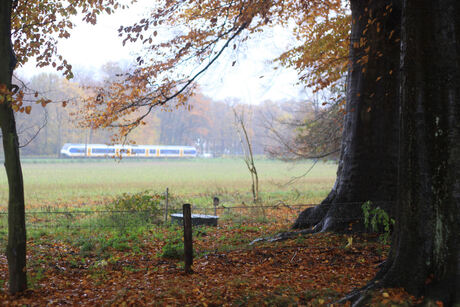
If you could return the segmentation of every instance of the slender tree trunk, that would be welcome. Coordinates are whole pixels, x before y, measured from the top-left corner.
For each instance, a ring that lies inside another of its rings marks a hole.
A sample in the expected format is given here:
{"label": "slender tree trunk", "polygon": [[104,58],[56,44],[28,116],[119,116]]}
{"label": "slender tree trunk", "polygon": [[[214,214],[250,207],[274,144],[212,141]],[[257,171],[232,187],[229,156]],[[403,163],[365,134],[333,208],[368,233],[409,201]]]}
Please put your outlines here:
{"label": "slender tree trunk", "polygon": [[61,151],[62,143],[62,128],[63,130],[62,115],[61,110],[58,108],[55,109],[56,114],[57,130],[57,136],[56,147],[55,151],[57,158],[60,158],[61,156],[60,149]]}
{"label": "slender tree trunk", "polygon": [[460,226],[460,28],[460,3],[456,0],[404,0],[402,34],[401,124],[400,169],[396,228],[390,255],[386,265],[378,276],[385,286],[401,286],[413,293],[443,301],[447,307],[460,302]]}
{"label": "slender tree trunk", "polygon": [[396,196],[397,180],[398,116],[398,88],[400,20],[401,9],[399,1],[393,0],[370,1],[366,0],[351,0],[352,22],[350,56],[351,62],[347,83],[347,104],[339,165],[335,184],[328,196],[319,206],[307,209],[300,214],[292,228],[304,228],[313,227],[313,231],[336,231],[363,230],[361,203],[369,200],[380,206],[391,214]]}
{"label": "slender tree trunk", "polygon": [[[25,290],[27,286],[26,269],[26,236],[23,182],[19,151],[19,145],[15,122],[14,113],[11,107],[11,101],[5,98],[2,104],[0,102],[0,124],[2,132],[4,153],[5,157],[5,165],[9,188],[8,215],[8,241],[7,252],[9,272],[9,287],[11,294]],[[12,74],[16,64],[16,60],[12,49],[11,40],[11,19],[12,1],[0,1],[0,84],[5,84],[7,88],[11,89]]]}
{"label": "slender tree trunk", "polygon": [[49,125],[46,125],[44,129],[44,143],[42,147],[43,149],[42,153],[48,156],[49,152],[48,139],[48,133]]}
{"label": "slender tree trunk", "polygon": [[240,138],[241,148],[243,152],[244,158],[245,163],[250,173],[252,183],[251,187],[251,191],[253,195],[253,203],[258,203],[260,199],[259,198],[259,180],[257,170],[255,166],[253,154],[252,144],[247,131],[246,126],[244,119],[244,109],[239,115],[235,108],[233,110],[235,118],[235,127]]}

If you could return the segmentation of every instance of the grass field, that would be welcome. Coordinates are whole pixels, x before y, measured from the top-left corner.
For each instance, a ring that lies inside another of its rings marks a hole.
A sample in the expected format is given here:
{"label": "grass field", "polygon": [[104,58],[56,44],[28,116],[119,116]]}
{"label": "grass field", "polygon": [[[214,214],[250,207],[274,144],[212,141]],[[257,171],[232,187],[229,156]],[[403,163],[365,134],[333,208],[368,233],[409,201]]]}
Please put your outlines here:
{"label": "grass field", "polygon": [[[250,202],[251,198],[250,192],[251,182],[249,173],[242,159],[229,159],[220,159],[168,160],[144,161],[117,161],[109,160],[89,161],[60,160],[30,161],[24,160],[23,168],[26,202],[27,208],[62,207],[78,207],[91,206],[109,198],[125,193],[131,193],[147,190],[162,192],[168,187],[173,195],[195,204],[211,204],[211,196],[218,195],[223,203],[233,203]],[[260,189],[263,202],[267,204],[282,201],[286,203],[315,203],[320,201],[326,196],[334,181],[337,166],[333,163],[319,163],[305,176],[290,184],[287,184],[292,178],[303,174],[312,166],[311,162],[288,163],[264,159],[259,159],[256,163],[260,180]],[[7,182],[5,173],[0,171],[0,210],[5,210],[7,205]]]}

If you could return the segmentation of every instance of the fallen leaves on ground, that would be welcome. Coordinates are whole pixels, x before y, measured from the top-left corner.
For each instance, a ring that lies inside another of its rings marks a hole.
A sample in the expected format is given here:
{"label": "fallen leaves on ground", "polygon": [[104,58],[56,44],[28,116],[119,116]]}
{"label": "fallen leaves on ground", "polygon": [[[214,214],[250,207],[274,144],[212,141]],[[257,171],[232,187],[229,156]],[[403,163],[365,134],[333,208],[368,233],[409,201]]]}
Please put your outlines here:
{"label": "fallen leaves on ground", "polygon": [[[273,233],[283,225],[254,222],[238,226],[227,224],[218,227],[205,229],[194,238],[195,257],[193,266],[194,274],[188,275],[184,274],[182,261],[158,257],[165,242],[153,233],[139,236],[141,243],[138,251],[127,246],[120,250],[110,249],[102,256],[94,252],[83,255],[80,249],[69,243],[51,236],[28,241],[29,278],[31,289],[20,295],[11,296],[7,294],[7,261],[4,255],[0,257],[0,306],[44,306],[77,305],[88,306],[191,305],[195,306],[248,305],[256,306],[271,305],[301,305],[314,306],[331,304],[355,288],[363,286],[376,274],[379,264],[385,259],[387,246],[383,246],[372,236],[353,236],[352,245],[345,248],[351,236],[324,234],[301,236],[280,242],[250,245],[246,244],[258,237]],[[404,302],[412,299],[401,290],[390,290],[376,298],[382,303]],[[169,231],[159,228],[154,231]]]}

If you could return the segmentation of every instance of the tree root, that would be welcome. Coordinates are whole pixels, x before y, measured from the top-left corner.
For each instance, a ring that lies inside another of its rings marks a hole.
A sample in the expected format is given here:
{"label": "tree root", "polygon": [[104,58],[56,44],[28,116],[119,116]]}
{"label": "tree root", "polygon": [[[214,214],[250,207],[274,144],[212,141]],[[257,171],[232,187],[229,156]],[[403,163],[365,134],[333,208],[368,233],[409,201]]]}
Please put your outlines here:
{"label": "tree root", "polygon": [[252,245],[259,242],[275,242],[282,241],[302,235],[315,233],[315,229],[303,229],[305,230],[295,231],[285,232],[279,233],[274,236],[270,237],[263,237],[255,239],[251,242],[250,241],[249,245]]}
{"label": "tree root", "polygon": [[323,203],[317,206],[309,208],[300,213],[292,228],[295,229],[305,229],[312,228],[316,232],[326,232],[349,233],[365,232],[366,230],[364,226],[362,209],[360,203],[326,203],[324,200]]}
{"label": "tree root", "polygon": [[345,304],[346,302],[350,302],[352,307],[368,306],[373,295],[373,292],[383,286],[379,280],[372,280],[365,286],[361,288],[354,290],[346,295],[346,296],[337,301],[332,304],[337,305]]}

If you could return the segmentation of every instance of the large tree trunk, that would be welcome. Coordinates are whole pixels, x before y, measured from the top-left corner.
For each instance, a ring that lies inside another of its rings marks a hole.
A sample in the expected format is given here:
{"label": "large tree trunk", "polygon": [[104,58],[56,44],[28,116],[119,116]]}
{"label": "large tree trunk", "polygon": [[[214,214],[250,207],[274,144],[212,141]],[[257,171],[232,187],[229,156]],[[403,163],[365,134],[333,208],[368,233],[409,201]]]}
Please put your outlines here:
{"label": "large tree trunk", "polygon": [[336,182],[328,197],[318,206],[303,211],[292,228],[303,228],[314,227],[313,231],[349,231],[351,222],[353,230],[363,230],[361,205],[368,200],[391,213],[396,197],[397,175],[398,121],[398,86],[400,21],[401,10],[399,1],[391,0],[374,1],[362,0],[351,0],[352,22],[350,56],[351,62],[347,84],[346,111],[340,158]]}
{"label": "large tree trunk", "polygon": [[[0,103],[0,124],[2,133],[5,161],[5,165],[9,187],[8,216],[8,241],[7,252],[9,272],[9,287],[11,294],[25,290],[27,286],[26,269],[26,234],[23,183],[19,152],[19,146],[14,115],[11,105],[11,101],[4,96],[3,103]],[[12,49],[11,40],[11,17],[12,1],[0,1],[0,84],[6,85],[8,89],[11,89],[12,74],[16,64],[16,60]]]}
{"label": "large tree trunk", "polygon": [[397,212],[397,222],[391,252],[386,265],[378,276],[385,286],[401,286],[416,294],[441,300],[448,306],[460,303],[460,256],[459,252],[460,238],[460,60],[460,5],[458,0],[405,0],[403,11],[401,97],[401,133],[399,186]]}

